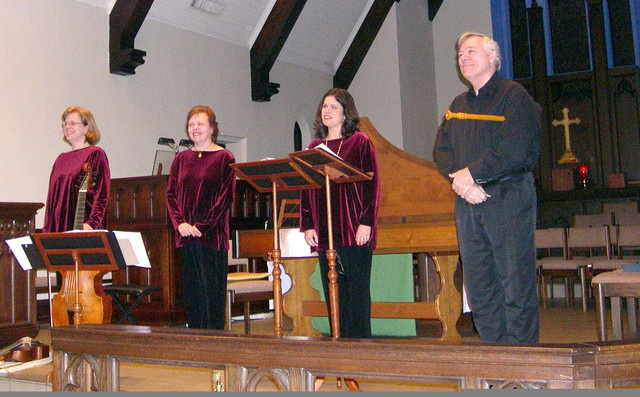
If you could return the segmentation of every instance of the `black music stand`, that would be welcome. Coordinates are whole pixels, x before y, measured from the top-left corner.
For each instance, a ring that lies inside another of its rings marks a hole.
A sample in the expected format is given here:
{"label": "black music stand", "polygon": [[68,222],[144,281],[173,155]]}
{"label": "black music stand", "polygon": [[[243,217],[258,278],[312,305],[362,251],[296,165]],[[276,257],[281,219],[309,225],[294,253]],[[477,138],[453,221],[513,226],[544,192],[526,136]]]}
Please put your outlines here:
{"label": "black music stand", "polygon": [[79,298],[78,271],[96,271],[101,272],[114,271],[127,266],[114,233],[102,231],[87,231],[85,232],[50,233],[36,233],[31,236],[37,250],[25,245],[25,253],[36,269],[43,263],[49,272],[62,271],[73,271],[75,275],[75,302],[73,306],[73,324],[80,324],[82,320],[82,314],[83,308]]}
{"label": "black music stand", "polygon": [[289,156],[304,165],[305,169],[311,169],[323,176],[326,193],[328,232],[328,248],[326,252],[329,269],[327,277],[328,277],[329,300],[332,335],[335,338],[339,338],[340,334],[339,327],[339,315],[337,273],[335,269],[336,264],[335,260],[337,251],[333,247],[331,203],[330,180],[339,183],[357,182],[362,181],[371,180],[373,176],[373,172],[365,172],[347,163],[338,156],[320,148],[315,147],[308,149],[291,153],[290,152]]}
{"label": "black music stand", "polygon": [[312,176],[303,170],[303,166],[298,164],[290,158],[283,159],[272,159],[250,162],[230,164],[238,176],[248,182],[260,193],[272,193],[272,197],[274,221],[274,249],[272,253],[273,265],[274,317],[274,332],[276,336],[282,336],[283,332],[282,323],[282,301],[281,272],[280,268],[281,260],[278,225],[276,217],[277,201],[277,191],[295,191],[320,188],[321,182],[314,171]]}

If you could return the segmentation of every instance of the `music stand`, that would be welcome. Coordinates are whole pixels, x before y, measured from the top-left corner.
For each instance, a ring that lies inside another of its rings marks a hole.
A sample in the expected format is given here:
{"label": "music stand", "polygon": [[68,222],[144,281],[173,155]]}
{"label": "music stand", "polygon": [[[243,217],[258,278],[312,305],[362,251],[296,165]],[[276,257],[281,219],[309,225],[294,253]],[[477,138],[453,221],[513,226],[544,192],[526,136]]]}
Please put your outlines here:
{"label": "music stand", "polygon": [[75,300],[73,306],[73,321],[76,325],[82,323],[82,314],[83,308],[79,296],[79,279],[78,275],[80,271],[103,272],[114,271],[127,266],[116,238],[113,232],[97,231],[88,231],[86,232],[49,233],[36,233],[31,236],[37,249],[37,256],[32,252],[26,251],[31,261],[44,263],[49,272],[62,271],[73,271],[75,275]]}
{"label": "music stand", "polygon": [[335,268],[336,264],[335,260],[337,252],[333,246],[330,180],[339,183],[357,182],[371,180],[373,176],[374,172],[365,172],[347,163],[336,155],[319,148],[315,147],[308,149],[291,153],[290,152],[289,156],[323,176],[326,193],[327,216],[328,230],[328,248],[326,252],[329,267],[328,276],[329,301],[332,335],[335,338],[339,338],[340,334],[339,327],[339,315],[337,275]]}
{"label": "music stand", "polygon": [[321,183],[317,175],[311,176],[298,164],[290,158],[282,159],[272,159],[241,163],[234,163],[230,164],[238,176],[245,180],[261,193],[272,193],[272,197],[274,221],[274,248],[272,253],[273,265],[274,317],[274,332],[276,336],[283,336],[282,319],[282,301],[281,272],[280,268],[281,260],[278,225],[275,213],[277,206],[277,191],[295,191],[320,188]]}

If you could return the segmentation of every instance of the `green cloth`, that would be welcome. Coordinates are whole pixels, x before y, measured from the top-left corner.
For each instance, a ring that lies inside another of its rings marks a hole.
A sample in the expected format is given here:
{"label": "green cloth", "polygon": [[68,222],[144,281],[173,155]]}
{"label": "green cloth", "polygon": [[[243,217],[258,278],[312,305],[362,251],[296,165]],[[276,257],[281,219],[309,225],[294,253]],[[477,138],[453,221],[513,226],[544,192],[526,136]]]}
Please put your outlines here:
{"label": "green cloth", "polygon": [[[414,302],[413,263],[412,254],[388,254],[386,255],[374,255],[372,261],[371,288],[371,297],[373,302]],[[403,337],[416,336],[416,319],[371,318],[372,336],[398,336]],[[313,317],[312,326],[321,333],[327,335],[331,334],[328,317]],[[313,288],[319,291],[322,301],[326,300],[323,291],[318,263],[310,278],[310,283]]]}

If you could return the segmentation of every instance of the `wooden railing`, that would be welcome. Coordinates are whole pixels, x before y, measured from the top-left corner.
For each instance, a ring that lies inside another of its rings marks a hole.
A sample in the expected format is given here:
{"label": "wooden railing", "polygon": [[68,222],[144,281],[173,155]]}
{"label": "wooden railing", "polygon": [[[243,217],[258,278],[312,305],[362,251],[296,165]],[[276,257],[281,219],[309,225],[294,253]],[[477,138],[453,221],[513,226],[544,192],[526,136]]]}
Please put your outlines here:
{"label": "wooden railing", "polygon": [[120,389],[119,362],[129,362],[210,368],[224,372],[223,387],[226,391],[255,391],[261,380],[266,377],[273,379],[282,391],[313,391],[313,382],[316,376],[340,377],[424,383],[426,390],[435,383],[459,389],[478,388],[534,389],[545,388],[578,389],[640,387],[640,343],[604,342],[569,344],[546,344],[523,346],[470,343],[457,344],[436,342],[431,339],[374,339],[366,340],[236,335],[218,331],[174,328],[85,324],[87,325],[51,328],[53,356],[53,391],[116,391]]}

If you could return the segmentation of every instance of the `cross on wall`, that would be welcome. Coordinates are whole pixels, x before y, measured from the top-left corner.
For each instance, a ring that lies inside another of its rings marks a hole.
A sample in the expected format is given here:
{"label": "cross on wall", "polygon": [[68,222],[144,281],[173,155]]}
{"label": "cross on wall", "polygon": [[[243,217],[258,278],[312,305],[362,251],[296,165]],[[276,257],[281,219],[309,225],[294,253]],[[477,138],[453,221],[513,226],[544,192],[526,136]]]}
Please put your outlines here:
{"label": "cross on wall", "polygon": [[578,162],[576,156],[572,153],[570,143],[570,125],[577,125],[581,122],[580,118],[569,119],[569,109],[566,107],[562,109],[563,116],[563,120],[553,120],[551,124],[555,127],[562,125],[564,127],[565,147],[565,152],[561,158],[558,162],[559,164],[576,163]]}

